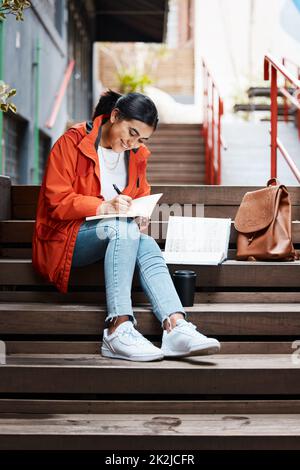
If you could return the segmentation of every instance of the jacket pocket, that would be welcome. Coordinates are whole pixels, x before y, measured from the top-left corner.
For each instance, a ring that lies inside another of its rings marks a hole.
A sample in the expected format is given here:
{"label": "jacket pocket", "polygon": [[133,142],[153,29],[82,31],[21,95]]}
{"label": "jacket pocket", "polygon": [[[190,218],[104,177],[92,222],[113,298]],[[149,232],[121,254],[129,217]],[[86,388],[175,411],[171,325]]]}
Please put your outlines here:
{"label": "jacket pocket", "polygon": [[65,241],[67,236],[66,234],[52,227],[42,223],[38,225],[37,230],[37,235],[40,240],[51,241],[55,241],[59,242],[61,241]]}

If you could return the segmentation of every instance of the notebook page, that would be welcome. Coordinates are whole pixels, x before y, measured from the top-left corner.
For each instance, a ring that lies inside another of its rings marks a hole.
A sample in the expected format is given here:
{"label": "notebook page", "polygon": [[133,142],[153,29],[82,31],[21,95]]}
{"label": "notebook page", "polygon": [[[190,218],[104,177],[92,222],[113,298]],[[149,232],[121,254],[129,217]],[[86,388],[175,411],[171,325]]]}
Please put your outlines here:
{"label": "notebook page", "polygon": [[129,210],[125,213],[116,213],[101,215],[86,217],[86,220],[90,220],[106,218],[119,217],[132,217],[141,216],[150,218],[153,212],[158,201],[164,193],[155,194],[146,196],[132,200],[131,206]]}
{"label": "notebook page", "polygon": [[201,265],[201,264],[208,265],[216,265],[220,263],[224,260],[224,254],[221,252],[215,252],[211,253],[207,252],[162,252],[166,263],[173,264],[178,264]]}
{"label": "notebook page", "polygon": [[140,215],[146,217],[151,217],[151,215],[158,201],[161,197],[162,193],[146,196],[132,200],[132,204],[129,212],[134,213],[134,217]]}
{"label": "notebook page", "polygon": [[191,217],[186,217],[170,216],[169,218],[166,241],[165,248],[165,252],[172,252],[183,253],[190,252],[213,253],[217,252],[222,253],[227,256],[231,222],[231,219]]}

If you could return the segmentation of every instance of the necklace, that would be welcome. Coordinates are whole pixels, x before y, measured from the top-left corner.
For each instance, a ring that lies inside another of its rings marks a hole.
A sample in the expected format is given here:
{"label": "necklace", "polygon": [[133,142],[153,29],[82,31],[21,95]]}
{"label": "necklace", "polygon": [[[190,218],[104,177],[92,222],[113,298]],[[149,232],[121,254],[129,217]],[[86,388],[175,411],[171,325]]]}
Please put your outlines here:
{"label": "necklace", "polygon": [[113,165],[109,165],[108,162],[108,160],[104,157],[104,153],[101,146],[98,147],[100,147],[100,151],[105,165],[108,170],[114,170],[117,166],[119,162],[121,154],[122,153],[118,153],[118,157],[115,164],[114,162]]}

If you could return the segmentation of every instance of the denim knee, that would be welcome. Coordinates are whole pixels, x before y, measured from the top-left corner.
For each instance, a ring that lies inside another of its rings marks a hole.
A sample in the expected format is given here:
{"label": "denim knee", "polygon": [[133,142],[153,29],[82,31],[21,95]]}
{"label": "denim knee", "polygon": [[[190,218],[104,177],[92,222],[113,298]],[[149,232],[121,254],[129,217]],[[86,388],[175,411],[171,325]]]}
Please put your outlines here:
{"label": "denim knee", "polygon": [[113,218],[107,220],[104,224],[103,220],[99,222],[96,228],[97,237],[101,239],[106,238],[113,239],[115,238],[131,240],[136,240],[140,238],[140,233],[139,228],[136,222],[131,218]]}
{"label": "denim knee", "polygon": [[161,256],[164,259],[160,248],[158,244],[154,238],[146,234],[141,234],[140,239],[141,243],[141,247],[147,252],[155,252]]}

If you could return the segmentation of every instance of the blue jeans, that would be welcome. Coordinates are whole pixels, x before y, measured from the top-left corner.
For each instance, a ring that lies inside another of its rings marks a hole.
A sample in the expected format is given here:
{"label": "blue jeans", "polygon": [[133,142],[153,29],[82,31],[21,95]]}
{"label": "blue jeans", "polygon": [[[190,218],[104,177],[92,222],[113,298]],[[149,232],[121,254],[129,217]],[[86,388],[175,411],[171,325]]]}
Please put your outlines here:
{"label": "blue jeans", "polygon": [[114,217],[83,222],[78,233],[72,261],[72,267],[84,266],[95,262],[104,258],[104,267],[107,307],[107,316],[104,321],[110,321],[115,317],[127,314],[136,326],[137,322],[132,308],[131,291],[133,275],[136,267],[138,272],[140,283],[150,302],[154,313],[163,328],[163,323],[172,313],[181,312],[186,319],[186,314],[173,283],[169,271],[157,242],[151,236],[141,233],[137,224],[133,218],[124,218]]}

